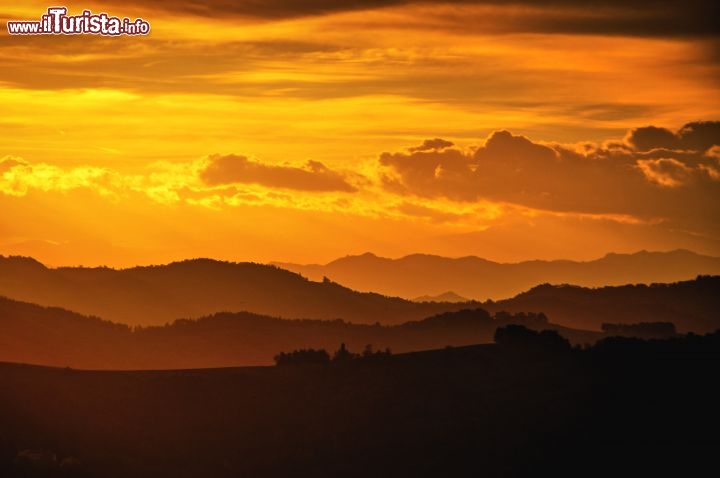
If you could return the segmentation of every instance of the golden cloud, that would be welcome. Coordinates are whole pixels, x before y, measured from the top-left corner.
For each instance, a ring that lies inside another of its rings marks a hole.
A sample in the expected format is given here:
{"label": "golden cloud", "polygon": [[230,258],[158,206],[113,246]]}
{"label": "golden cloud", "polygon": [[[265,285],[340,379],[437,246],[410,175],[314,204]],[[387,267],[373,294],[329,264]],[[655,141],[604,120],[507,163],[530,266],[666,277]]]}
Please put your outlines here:
{"label": "golden cloud", "polygon": [[659,128],[648,127],[631,131],[626,142],[571,148],[556,144],[536,143],[526,137],[503,131],[492,133],[482,145],[468,150],[451,147],[446,143],[438,140],[426,141],[422,146],[398,152],[381,154],[378,163],[386,190],[399,194],[424,198],[445,198],[460,202],[493,201],[546,211],[623,217],[630,216],[647,220],[664,219],[674,224],[700,231],[718,230],[717,218],[720,214],[720,176],[714,148],[720,145],[720,123],[716,122],[689,123],[675,133]]}
{"label": "golden cloud", "polygon": [[206,166],[200,171],[200,176],[208,185],[216,185],[238,183],[260,184],[273,187],[305,191],[332,191],[357,192],[356,188],[349,183],[342,173],[330,169],[320,162],[310,160],[300,167],[292,165],[270,165],[239,155],[220,155],[216,154],[208,157]]}
{"label": "golden cloud", "polygon": [[[720,137],[713,138],[715,123],[690,123],[674,134],[654,127],[632,130],[625,141],[569,146],[553,143],[540,143],[504,130],[493,133],[480,146],[463,149],[439,137],[394,153],[383,153],[360,174],[331,168],[318,161],[276,164],[239,154],[214,154],[188,162],[155,162],[140,173],[127,174],[108,167],[80,166],[65,168],[42,162],[35,164],[10,155],[0,160],[0,193],[21,197],[33,192],[67,192],[84,188],[116,202],[139,196],[162,205],[187,205],[215,209],[252,205],[389,217],[482,228],[512,208],[531,214],[567,214],[582,217],[597,217],[616,222],[646,224],[660,221],[701,234],[717,235],[720,212],[720,166],[718,156]],[[699,149],[676,149],[680,146]]]}

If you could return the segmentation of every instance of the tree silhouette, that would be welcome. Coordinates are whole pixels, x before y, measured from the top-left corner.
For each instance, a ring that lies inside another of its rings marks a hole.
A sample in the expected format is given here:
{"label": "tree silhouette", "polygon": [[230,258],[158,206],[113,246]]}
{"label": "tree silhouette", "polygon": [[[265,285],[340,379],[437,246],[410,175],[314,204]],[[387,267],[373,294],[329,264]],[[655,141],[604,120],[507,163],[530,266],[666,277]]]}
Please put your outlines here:
{"label": "tree silhouette", "polygon": [[601,327],[604,333],[609,336],[615,336],[634,337],[646,339],[659,338],[670,338],[677,335],[676,326],[671,322],[642,322],[634,324],[603,323]]}
{"label": "tree silhouette", "polygon": [[358,357],[358,355],[351,352],[346,347],[345,343],[341,343],[340,347],[335,353],[333,357],[333,362],[346,362]]}
{"label": "tree silhouette", "polygon": [[519,351],[533,352],[538,351],[567,351],[571,350],[571,346],[568,340],[563,337],[555,330],[545,330],[538,332],[527,328],[521,325],[508,325],[497,329],[494,338],[496,344],[504,348]]}
{"label": "tree silhouette", "polygon": [[330,357],[327,351],[323,349],[317,349],[305,349],[295,350],[289,353],[282,352],[274,357],[275,362],[277,366],[304,364],[326,364],[330,362]]}
{"label": "tree silhouette", "polygon": [[374,350],[372,344],[367,344],[362,354],[362,358],[367,360],[378,359],[391,356],[392,354],[390,347],[383,350]]}

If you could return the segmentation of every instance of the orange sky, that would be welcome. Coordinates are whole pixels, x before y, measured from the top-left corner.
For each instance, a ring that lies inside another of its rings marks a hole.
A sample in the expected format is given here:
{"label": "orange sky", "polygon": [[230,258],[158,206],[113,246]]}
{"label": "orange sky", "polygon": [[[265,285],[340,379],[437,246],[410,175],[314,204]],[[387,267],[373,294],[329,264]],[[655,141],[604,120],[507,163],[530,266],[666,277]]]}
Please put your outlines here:
{"label": "orange sky", "polygon": [[9,36],[4,20],[39,19],[49,5],[35,2],[1,6],[0,68],[0,254],[27,254],[51,264],[128,265],[202,256],[234,260],[324,262],[339,256],[368,251],[391,256],[422,252],[454,256],[473,254],[504,261],[538,258],[590,259],[611,252],[684,248],[720,256],[720,146],[720,110],[720,42],[712,22],[711,3],[692,0],[670,7],[657,1],[603,2],[603,8],[584,8],[569,0],[521,1],[510,6],[494,1],[415,2],[395,1],[265,0],[256,2],[182,1],[160,5],[136,0],[65,3],[72,15],[85,9],[149,21],[153,29],[148,37],[48,36]]}

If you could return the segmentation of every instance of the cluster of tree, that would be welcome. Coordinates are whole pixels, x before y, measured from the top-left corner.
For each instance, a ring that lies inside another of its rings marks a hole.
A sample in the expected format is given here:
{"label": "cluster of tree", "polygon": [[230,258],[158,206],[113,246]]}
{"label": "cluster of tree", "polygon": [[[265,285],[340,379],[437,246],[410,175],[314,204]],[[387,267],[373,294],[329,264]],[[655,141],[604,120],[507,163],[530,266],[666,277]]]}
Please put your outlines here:
{"label": "cluster of tree", "polygon": [[382,358],[391,356],[393,352],[388,348],[381,350],[374,350],[372,345],[369,343],[361,354],[351,352],[347,347],[345,343],[341,343],[340,347],[332,356],[324,349],[300,349],[289,352],[281,352],[274,357],[275,362],[277,366],[308,364],[319,364],[323,365],[331,363],[341,363],[361,359],[365,360]]}
{"label": "cluster of tree", "polygon": [[513,324],[497,328],[494,337],[496,344],[505,349],[516,351],[520,351],[525,353],[539,351],[548,352],[546,351],[563,352],[570,351],[572,347],[569,341],[554,330],[546,330],[538,331],[530,329],[522,325]]}
{"label": "cluster of tree", "polygon": [[[681,354],[685,356],[718,356],[720,349],[720,330],[704,335],[699,335],[692,333],[684,335],[674,334],[670,337],[652,338],[644,338],[636,336],[613,336],[604,338],[591,345],[573,347],[568,340],[563,337],[555,330],[546,330],[538,331],[530,329],[522,325],[514,324],[498,328],[495,333],[495,342],[500,348],[518,355],[556,353],[563,353],[573,351],[595,357],[621,357],[630,356],[653,357],[670,357],[676,354]],[[641,327],[649,324],[637,324]],[[667,325],[661,324],[667,329]]]}
{"label": "cluster of tree", "polygon": [[603,323],[601,327],[604,333],[609,336],[635,337],[640,338],[651,339],[670,338],[677,335],[676,326],[671,322],[643,322],[634,324]]}
{"label": "cluster of tree", "polygon": [[326,364],[330,362],[330,356],[325,349],[300,349],[289,352],[281,352],[273,358],[277,366],[304,364]]}
{"label": "cluster of tree", "polygon": [[586,349],[598,356],[613,356],[617,357],[628,356],[638,356],[651,357],[655,356],[670,357],[676,354],[680,354],[691,357],[702,356],[710,356],[717,357],[720,353],[720,329],[712,333],[701,335],[691,333],[684,335],[680,335],[667,339],[644,339],[636,337],[609,337],[601,340]]}

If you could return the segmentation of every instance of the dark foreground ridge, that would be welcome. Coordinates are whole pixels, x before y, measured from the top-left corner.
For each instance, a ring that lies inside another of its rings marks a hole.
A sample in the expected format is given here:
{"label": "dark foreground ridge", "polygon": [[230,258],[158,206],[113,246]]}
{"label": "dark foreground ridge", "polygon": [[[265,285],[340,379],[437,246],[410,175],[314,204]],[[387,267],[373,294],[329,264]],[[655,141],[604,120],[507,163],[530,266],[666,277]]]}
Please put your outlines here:
{"label": "dark foreground ridge", "polygon": [[720,425],[719,392],[715,384],[720,362],[720,333],[652,341],[624,338],[604,339],[590,349],[574,349],[554,332],[535,332],[515,325],[497,330],[497,343],[390,356],[381,354],[320,364],[183,371],[91,372],[0,363],[0,476],[149,477],[322,477],[609,476],[648,476],[660,472],[692,477],[711,464],[720,441],[717,432]]}

